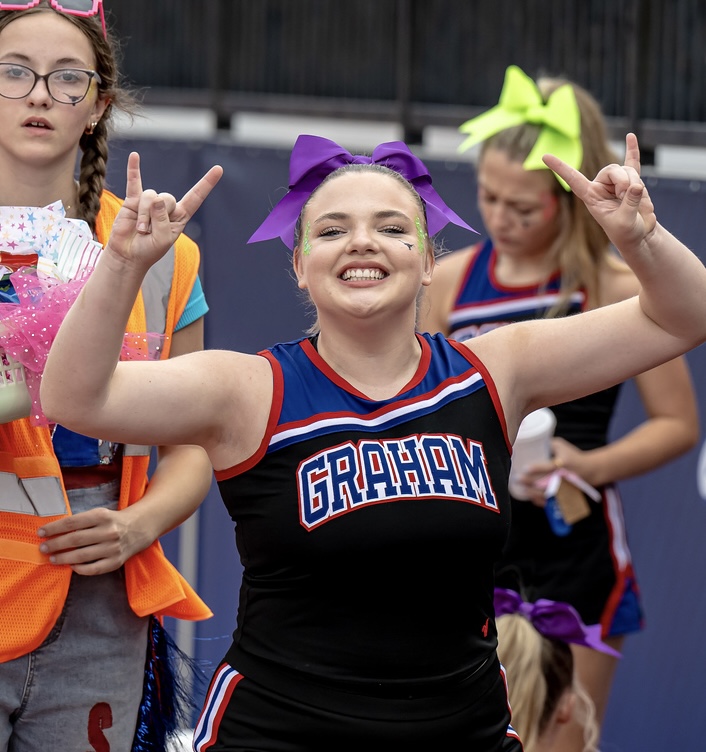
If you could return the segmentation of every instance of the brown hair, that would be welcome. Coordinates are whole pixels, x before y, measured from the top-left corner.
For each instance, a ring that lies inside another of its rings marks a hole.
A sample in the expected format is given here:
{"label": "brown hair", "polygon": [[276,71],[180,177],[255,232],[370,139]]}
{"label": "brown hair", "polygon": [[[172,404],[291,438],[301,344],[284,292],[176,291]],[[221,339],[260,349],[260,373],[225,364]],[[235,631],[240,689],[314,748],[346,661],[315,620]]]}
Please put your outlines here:
{"label": "brown hair", "polygon": [[[561,273],[560,301],[547,315],[553,316],[566,311],[571,294],[580,289],[586,290],[589,307],[597,307],[599,298],[599,270],[604,263],[611,263],[610,243],[604,231],[592,217],[581,200],[577,199],[572,192],[566,190],[555,180],[554,192],[558,199],[560,231],[550,250]],[[559,86],[568,85],[573,88],[580,114],[583,157],[580,171],[591,180],[604,166],[620,161],[608,142],[606,125],[599,103],[588,91],[567,79],[543,77],[536,81],[545,102]],[[503,131],[487,139],[481,147],[480,160],[488,149],[496,149],[506,153],[510,160],[524,162],[538,138],[542,126],[526,123]]]}
{"label": "brown hair", "polygon": [[100,16],[82,17],[61,13],[53,9],[46,0],[42,0],[32,9],[20,11],[0,11],[0,31],[17,18],[30,13],[47,12],[57,13],[78,28],[90,41],[96,61],[95,68],[101,79],[98,89],[99,97],[107,99],[108,104],[103,115],[91,133],[84,132],[78,145],[82,153],[80,164],[77,214],[95,231],[95,220],[100,208],[100,197],[104,187],[107,168],[109,123],[114,109],[132,112],[134,105],[133,96],[121,85],[118,65],[119,47],[108,31],[108,38],[104,38]]}

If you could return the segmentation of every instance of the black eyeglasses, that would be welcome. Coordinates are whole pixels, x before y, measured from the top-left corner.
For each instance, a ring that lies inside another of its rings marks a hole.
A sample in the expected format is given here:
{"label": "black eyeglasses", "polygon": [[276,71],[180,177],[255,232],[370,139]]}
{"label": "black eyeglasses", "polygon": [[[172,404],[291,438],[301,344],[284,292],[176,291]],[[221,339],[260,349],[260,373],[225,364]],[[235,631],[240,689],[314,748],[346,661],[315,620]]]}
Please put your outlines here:
{"label": "black eyeglasses", "polygon": [[75,68],[68,68],[55,70],[43,75],[39,74],[29,67],[14,63],[0,63],[0,96],[10,99],[21,99],[28,96],[34,89],[39,80],[44,81],[51,98],[59,103],[75,105],[85,98],[93,80],[101,84],[101,78],[95,71]]}

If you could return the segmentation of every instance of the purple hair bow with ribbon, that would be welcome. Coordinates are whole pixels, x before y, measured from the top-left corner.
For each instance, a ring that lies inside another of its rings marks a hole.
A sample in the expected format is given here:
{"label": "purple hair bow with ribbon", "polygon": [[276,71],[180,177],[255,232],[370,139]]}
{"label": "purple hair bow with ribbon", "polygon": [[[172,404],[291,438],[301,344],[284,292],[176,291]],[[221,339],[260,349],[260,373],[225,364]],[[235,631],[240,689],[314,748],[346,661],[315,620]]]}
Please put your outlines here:
{"label": "purple hair bow with ribbon", "polygon": [[527,619],[542,636],[549,638],[584,646],[618,658],[622,657],[620,653],[601,641],[601,625],[585,625],[576,611],[570,604],[544,599],[540,599],[535,602],[525,602],[517,592],[502,588],[496,588],[494,592],[494,602],[496,617],[508,614],[519,613]]}
{"label": "purple hair bow with ribbon", "polygon": [[250,238],[248,244],[280,237],[289,248],[293,250],[295,226],[303,207],[313,192],[330,173],[349,164],[376,164],[384,166],[398,173],[411,183],[425,204],[429,236],[434,235],[450,222],[470,231],[476,232],[446,205],[433,187],[431,177],[422,161],[414,155],[406,144],[400,141],[387,142],[377,146],[371,156],[353,155],[331,140],[313,135],[300,135],[293,148],[290,160],[289,191],[275,206],[265,220]]}

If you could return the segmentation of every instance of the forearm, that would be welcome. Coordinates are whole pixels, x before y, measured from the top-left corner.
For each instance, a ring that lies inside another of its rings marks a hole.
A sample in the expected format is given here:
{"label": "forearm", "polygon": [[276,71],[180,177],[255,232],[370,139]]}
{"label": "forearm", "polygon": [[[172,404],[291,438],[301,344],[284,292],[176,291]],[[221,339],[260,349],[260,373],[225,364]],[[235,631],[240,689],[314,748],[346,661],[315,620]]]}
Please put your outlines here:
{"label": "forearm", "polygon": [[640,302],[645,314],[659,326],[671,335],[689,342],[692,347],[706,339],[706,297],[703,293],[706,283],[706,269],[700,259],[658,223],[653,233],[645,243],[640,253],[632,254],[626,258],[641,283]]}
{"label": "forearm", "polygon": [[75,573],[88,576],[98,575],[117,570],[129,559],[150,546],[161,536],[188,518],[196,509],[207,493],[211,483],[212,469],[204,451],[194,446],[175,446],[164,450],[145,495],[136,503],[118,511],[99,507],[47,523],[38,530],[41,541],[40,550],[49,556],[52,563],[71,566]]}
{"label": "forearm", "polygon": [[698,440],[698,426],[696,422],[685,422],[675,417],[665,416],[650,419],[619,439],[603,447],[583,453],[585,466],[579,474],[593,486],[599,486],[637,476],[650,472],[675,459],[691,449]]}
{"label": "forearm", "polygon": [[129,525],[135,532],[131,556],[146,548],[159,538],[182,523],[192,515],[199,506],[209,491],[212,479],[212,467],[205,451],[199,447],[191,445],[176,446],[160,448],[160,458],[145,494],[139,502],[124,509],[122,513],[127,516]]}

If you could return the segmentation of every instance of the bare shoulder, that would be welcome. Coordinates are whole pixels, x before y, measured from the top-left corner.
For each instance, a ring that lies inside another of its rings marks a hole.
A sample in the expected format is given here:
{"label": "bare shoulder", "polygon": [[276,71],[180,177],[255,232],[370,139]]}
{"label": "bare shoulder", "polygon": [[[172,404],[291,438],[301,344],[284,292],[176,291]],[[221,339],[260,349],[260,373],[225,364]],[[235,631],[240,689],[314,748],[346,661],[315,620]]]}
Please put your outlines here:
{"label": "bare shoulder", "polygon": [[524,385],[524,369],[517,364],[526,363],[527,355],[526,350],[527,342],[535,328],[536,322],[518,322],[511,325],[496,328],[462,343],[484,367],[491,378],[500,401],[506,421],[509,437],[514,438],[522,416],[527,412],[527,406]]}
{"label": "bare shoulder", "polygon": [[270,362],[262,356],[225,350],[206,350],[197,353],[204,368],[208,374],[206,378],[210,389],[218,392],[214,402],[217,407],[216,429],[207,439],[209,453],[215,468],[220,469],[233,466],[253,455],[259,446],[265,433],[272,405],[274,390],[274,381]]}
{"label": "bare shoulder", "polygon": [[271,383],[271,367],[267,359],[261,356],[229,350],[212,349],[194,353],[210,375],[212,380],[219,383],[223,386],[230,385],[249,395],[262,390],[264,384]]}
{"label": "bare shoulder", "polygon": [[599,269],[600,306],[608,305],[635,296],[639,291],[640,286],[637,277],[627,264],[617,255],[611,254],[606,256]]}
{"label": "bare shoulder", "polygon": [[240,423],[242,417],[247,415],[247,420],[254,420],[259,411],[268,414],[273,392],[272,370],[269,363],[265,357],[227,350],[207,349],[186,354],[170,361],[175,372],[182,381],[186,381],[191,393],[201,395],[199,410],[210,417],[210,422],[219,424],[223,421]]}

